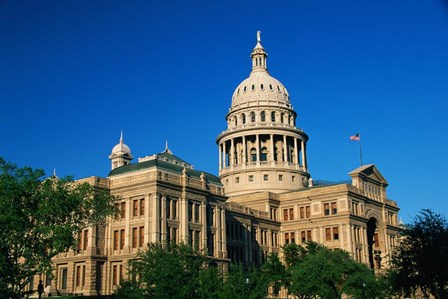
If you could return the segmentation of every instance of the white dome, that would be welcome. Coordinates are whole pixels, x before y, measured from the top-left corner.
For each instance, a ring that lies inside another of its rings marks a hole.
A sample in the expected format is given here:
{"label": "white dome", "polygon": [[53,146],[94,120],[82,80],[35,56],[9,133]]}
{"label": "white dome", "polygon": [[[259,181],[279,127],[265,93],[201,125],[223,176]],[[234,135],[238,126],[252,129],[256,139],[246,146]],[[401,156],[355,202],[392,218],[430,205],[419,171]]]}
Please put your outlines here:
{"label": "white dome", "polygon": [[111,155],[118,155],[131,154],[131,150],[130,149],[123,141],[123,133],[121,132],[120,140],[118,144],[113,147]]}
{"label": "white dome", "polygon": [[282,83],[273,77],[265,70],[258,70],[252,72],[249,77],[241,82],[235,90],[232,97],[232,106],[242,104],[243,102],[247,102],[260,99],[261,100],[268,100],[281,101],[289,106],[290,102],[289,99],[289,95],[286,89]]}

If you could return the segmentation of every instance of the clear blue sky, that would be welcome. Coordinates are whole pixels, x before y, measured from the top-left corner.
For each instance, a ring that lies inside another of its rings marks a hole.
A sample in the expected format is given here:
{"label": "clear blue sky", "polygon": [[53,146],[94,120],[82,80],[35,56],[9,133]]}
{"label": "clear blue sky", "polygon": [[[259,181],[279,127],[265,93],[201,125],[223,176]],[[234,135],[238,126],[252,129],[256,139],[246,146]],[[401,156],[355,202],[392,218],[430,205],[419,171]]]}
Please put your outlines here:
{"label": "clear blue sky", "polygon": [[310,172],[313,178],[336,181],[348,179],[348,172],[359,166],[359,143],[349,141],[348,136],[361,132],[364,164],[375,163],[389,183],[388,197],[398,202],[401,209],[400,215],[406,223],[423,207],[447,214],[448,188],[447,166],[448,58],[448,3],[442,0],[376,1],[94,1],[22,1],[2,0],[0,4],[0,103],[1,119],[0,156],[18,164],[44,169],[50,175],[55,167],[59,176],[74,175],[75,179],[92,175],[107,176],[110,169],[109,155],[123,128],[125,141],[136,158],[163,151],[166,139],[173,153],[193,164],[195,168],[217,174],[218,154],[215,138],[226,127],[225,116],[235,87],[248,76],[251,66],[249,55],[256,42],[256,30],[262,30],[262,42],[268,53],[268,66],[271,74],[286,86],[298,116],[297,126],[309,134],[308,155]]}

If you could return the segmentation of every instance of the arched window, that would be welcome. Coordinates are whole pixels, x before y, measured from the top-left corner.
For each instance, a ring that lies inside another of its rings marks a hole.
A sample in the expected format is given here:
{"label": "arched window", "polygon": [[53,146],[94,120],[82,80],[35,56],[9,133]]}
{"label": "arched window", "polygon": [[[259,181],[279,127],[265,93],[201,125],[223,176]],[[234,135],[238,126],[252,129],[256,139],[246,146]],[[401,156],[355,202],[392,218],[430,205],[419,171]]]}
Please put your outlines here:
{"label": "arched window", "polygon": [[275,112],[273,112],[275,111],[271,112],[271,122],[275,122],[275,118],[276,118],[275,116]]}
{"label": "arched window", "polygon": [[250,150],[251,160],[252,162],[256,162],[257,160],[257,155],[256,150],[257,149],[253,148]]}
{"label": "arched window", "polygon": [[242,123],[245,124],[246,122],[246,117],[244,113],[243,113],[241,117],[242,117]]}
{"label": "arched window", "polygon": [[253,112],[250,113],[251,119],[252,124],[254,121],[255,123],[255,113]]}
{"label": "arched window", "polygon": [[266,147],[263,147],[261,150],[260,161],[267,161],[267,156],[268,152]]}
{"label": "arched window", "polygon": [[260,115],[262,123],[263,122],[267,121],[266,120],[266,115],[265,111],[262,111]]}
{"label": "arched window", "polygon": [[238,117],[234,116],[234,125],[237,126],[237,118]]}
{"label": "arched window", "polygon": [[282,124],[284,121],[284,113],[281,113],[281,115],[280,120]]}

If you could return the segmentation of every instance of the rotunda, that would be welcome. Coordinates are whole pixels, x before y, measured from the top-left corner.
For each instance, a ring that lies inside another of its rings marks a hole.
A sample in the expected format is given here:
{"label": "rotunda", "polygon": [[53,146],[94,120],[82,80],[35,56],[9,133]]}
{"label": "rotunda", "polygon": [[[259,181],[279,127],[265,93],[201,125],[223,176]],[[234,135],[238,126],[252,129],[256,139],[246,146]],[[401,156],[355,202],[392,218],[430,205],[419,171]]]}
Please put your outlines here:
{"label": "rotunda", "polygon": [[279,193],[302,188],[308,186],[308,180],[310,176],[307,170],[306,145],[308,138],[304,131],[296,127],[296,113],[292,107],[287,90],[282,83],[270,75],[267,66],[267,53],[261,44],[260,31],[257,31],[257,43],[251,54],[252,70],[248,78],[242,81],[235,90],[232,97],[232,104],[226,117],[227,129],[218,136],[216,141],[219,148],[219,176],[225,188],[226,195],[231,196],[246,194],[261,191],[268,191]]}

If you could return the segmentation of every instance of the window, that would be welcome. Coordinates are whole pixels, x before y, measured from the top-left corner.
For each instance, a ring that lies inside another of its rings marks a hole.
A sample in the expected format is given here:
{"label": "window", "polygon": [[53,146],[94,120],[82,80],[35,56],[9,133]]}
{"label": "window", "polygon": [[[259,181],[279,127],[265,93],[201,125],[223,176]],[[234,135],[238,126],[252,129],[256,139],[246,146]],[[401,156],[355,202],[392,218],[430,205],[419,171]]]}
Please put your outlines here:
{"label": "window", "polygon": [[194,206],[195,210],[194,208],[195,212],[195,223],[199,223],[200,221],[200,204],[195,204]]}
{"label": "window", "polygon": [[379,237],[378,233],[375,233],[374,236],[374,245],[375,247],[379,247]]}
{"label": "window", "polygon": [[295,243],[295,233],[293,232],[288,232],[290,233],[285,233],[285,244],[294,243]]}
{"label": "window", "polygon": [[275,115],[275,112],[271,112],[271,122],[275,122],[275,117],[276,119]]}
{"label": "window", "polygon": [[138,240],[138,230],[137,228],[133,228],[132,231],[132,248],[137,248]]}
{"label": "window", "polygon": [[278,178],[279,181],[283,181],[283,175],[279,175]]}
{"label": "window", "polygon": [[134,200],[133,203],[133,216],[136,217],[138,216],[139,208],[139,204],[138,200]]}
{"label": "window", "polygon": [[267,148],[263,147],[261,150],[260,161],[267,161],[267,152],[268,154]]}
{"label": "window", "polygon": [[268,181],[268,175],[266,174],[263,175],[263,180],[266,181]]}
{"label": "window", "polygon": [[242,115],[242,123],[245,124],[246,122],[246,117],[244,113]]}
{"label": "window", "polygon": [[123,228],[120,232],[120,250],[124,248],[125,240],[125,231]]}
{"label": "window", "polygon": [[143,247],[144,245],[144,227],[140,227],[139,230],[139,247]]}
{"label": "window", "polygon": [[339,234],[338,227],[333,227],[333,240],[339,240]]}
{"label": "window", "polygon": [[285,244],[289,244],[290,243],[289,234],[290,233],[285,233]]}
{"label": "window", "polygon": [[61,268],[61,289],[67,289],[67,276],[68,272],[67,268]]}
{"label": "window", "polygon": [[260,86],[261,90],[265,89],[264,88],[264,85],[262,83]]}
{"label": "window", "polygon": [[86,250],[87,249],[88,241],[88,230],[84,230],[83,243],[83,250]]}
{"label": "window", "polygon": [[325,228],[326,241],[332,241],[339,240],[339,231],[338,227],[333,227],[331,228]]}
{"label": "window", "polygon": [[255,85],[252,85],[251,88],[253,92],[255,89]]}
{"label": "window", "polygon": [[294,220],[294,212],[293,208],[290,208],[289,211],[289,218],[290,220]]}
{"label": "window", "polygon": [[282,124],[284,121],[284,113],[281,113],[280,120]]}
{"label": "window", "polygon": [[119,237],[118,235],[119,231],[117,230],[115,230],[114,233],[114,238],[113,243],[114,241],[113,248],[114,250],[118,250],[118,241]]}
{"label": "window", "polygon": [[234,116],[234,125],[237,126],[237,118],[238,117]]}
{"label": "window", "polygon": [[254,148],[252,148],[250,152],[251,157],[251,161],[254,162],[258,161],[257,160],[257,156],[256,149]]}
{"label": "window", "polygon": [[253,123],[256,121],[255,116],[255,112],[251,112],[250,115],[252,124]]}
{"label": "window", "polygon": [[265,111],[262,111],[260,115],[262,123],[263,122],[267,121],[266,120],[266,115]]}
{"label": "window", "polygon": [[140,216],[144,216],[145,210],[145,201],[144,199],[140,199]]}
{"label": "window", "polygon": [[325,203],[324,206],[324,216],[333,215],[337,214],[337,206],[336,202],[333,202],[329,203]]}
{"label": "window", "polygon": [[248,177],[248,181],[251,182],[253,182],[253,175],[249,175]]}
{"label": "window", "polygon": [[122,202],[121,205],[121,219],[125,219],[126,217],[126,202]]}
{"label": "window", "polygon": [[310,206],[303,206],[305,207],[300,207],[300,219],[305,219],[310,218]]}
{"label": "window", "polygon": [[118,281],[118,267],[119,266],[115,265],[113,267],[113,273],[112,284],[113,286],[117,285]]}
{"label": "window", "polygon": [[82,247],[82,232],[80,232],[78,233],[77,244],[77,248],[78,252],[81,251]]}
{"label": "window", "polygon": [[289,219],[288,214],[289,216],[288,212],[288,209],[283,209],[283,219],[284,221],[288,221]]}
{"label": "window", "polygon": [[75,283],[78,288],[80,286],[81,278],[81,266],[77,266],[76,269],[76,276]]}
{"label": "window", "polygon": [[294,209],[292,208],[288,208],[290,209],[283,209],[283,220],[286,221],[290,220],[294,220]]}
{"label": "window", "polygon": [[239,177],[236,177],[235,179],[235,183],[237,183],[238,185],[239,181]]}
{"label": "window", "polygon": [[269,87],[272,92],[273,88],[272,84],[269,84]]}

